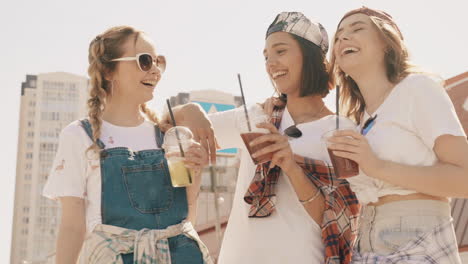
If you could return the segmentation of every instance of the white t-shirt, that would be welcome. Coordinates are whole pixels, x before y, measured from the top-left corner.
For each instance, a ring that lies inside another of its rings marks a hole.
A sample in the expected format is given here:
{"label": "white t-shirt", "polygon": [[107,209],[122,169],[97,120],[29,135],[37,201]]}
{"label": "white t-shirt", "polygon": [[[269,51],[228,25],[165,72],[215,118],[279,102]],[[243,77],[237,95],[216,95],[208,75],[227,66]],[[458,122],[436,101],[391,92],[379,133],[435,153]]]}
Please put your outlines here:
{"label": "white t-shirt", "polygon": [[[372,149],[379,158],[403,164],[418,166],[430,166],[437,162],[437,158],[433,149],[437,137],[447,134],[458,136],[466,136],[457,116],[453,105],[444,88],[439,84],[424,74],[412,74],[396,85],[382,104],[373,115],[377,115],[375,124],[370,130],[366,136]],[[359,175],[348,179],[361,204],[365,204],[378,201],[379,197],[392,194],[405,195],[415,193],[417,191],[402,188],[368,176],[362,170]],[[361,127],[370,116],[365,112]]]}
{"label": "white t-shirt", "polygon": [[[221,249],[219,259],[219,264],[258,263],[293,263],[297,264],[324,263],[324,246],[321,239],[321,228],[308,214],[300,202],[287,176],[282,173],[279,178],[277,186],[276,210],[271,216],[263,218],[248,218],[249,206],[244,200],[244,195],[253,178],[256,167],[253,163],[240,135],[239,131],[235,123],[236,112],[242,111],[242,108],[210,115],[219,144],[224,148],[237,147],[242,149],[241,163],[231,213]],[[291,138],[289,142],[294,153],[312,158],[330,162],[326,147],[321,143],[320,139],[323,133],[333,129],[335,119],[330,116],[316,121],[301,124],[297,126],[303,133],[302,137],[295,139]],[[280,132],[294,123],[286,108],[281,123]]]}
{"label": "white t-shirt", "polygon": [[[60,135],[59,144],[55,159],[48,179],[43,191],[43,195],[51,199],[67,196],[77,197],[85,199],[87,232],[90,233],[96,225],[102,223],[101,212],[101,180],[100,159],[92,159],[92,155],[86,155],[86,151],[92,142],[79,121],[74,121],[62,130]],[[126,147],[134,151],[138,151],[148,149],[157,149],[154,124],[147,121],[136,127],[122,127],[113,125],[103,120],[100,139],[104,142],[106,148],[122,147]],[[89,154],[93,154],[91,150]]]}

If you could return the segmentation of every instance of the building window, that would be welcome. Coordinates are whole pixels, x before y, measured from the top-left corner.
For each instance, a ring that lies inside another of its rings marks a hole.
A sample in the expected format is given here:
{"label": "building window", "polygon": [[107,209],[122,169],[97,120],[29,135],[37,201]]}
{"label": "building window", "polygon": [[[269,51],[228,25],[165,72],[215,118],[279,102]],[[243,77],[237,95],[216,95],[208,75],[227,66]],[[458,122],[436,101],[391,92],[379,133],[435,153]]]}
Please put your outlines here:
{"label": "building window", "polygon": [[21,234],[24,235],[28,235],[28,229],[27,228],[23,228],[21,231]]}

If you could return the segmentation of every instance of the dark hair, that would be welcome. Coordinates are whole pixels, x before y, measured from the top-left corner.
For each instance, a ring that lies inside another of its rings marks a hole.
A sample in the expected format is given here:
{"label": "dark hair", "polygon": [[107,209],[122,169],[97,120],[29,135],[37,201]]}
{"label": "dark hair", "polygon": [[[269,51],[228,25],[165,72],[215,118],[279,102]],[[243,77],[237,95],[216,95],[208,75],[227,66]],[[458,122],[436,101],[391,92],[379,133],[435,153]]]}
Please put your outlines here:
{"label": "dark hair", "polygon": [[309,41],[301,37],[291,34],[294,38],[298,42],[301,49],[303,58],[301,88],[299,96],[302,97],[310,95],[320,95],[324,98],[329,92],[329,74],[328,69],[329,65],[321,48]]}

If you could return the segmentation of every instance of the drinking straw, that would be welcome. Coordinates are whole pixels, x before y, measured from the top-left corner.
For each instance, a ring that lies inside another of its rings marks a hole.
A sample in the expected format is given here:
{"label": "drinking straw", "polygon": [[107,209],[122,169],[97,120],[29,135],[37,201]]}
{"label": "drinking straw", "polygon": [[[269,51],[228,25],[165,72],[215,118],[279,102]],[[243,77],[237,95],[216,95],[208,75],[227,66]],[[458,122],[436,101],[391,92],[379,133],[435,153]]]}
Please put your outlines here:
{"label": "drinking straw", "polygon": [[[183,157],[185,157],[185,155],[184,151],[182,147],[180,136],[177,128],[175,128],[176,136],[178,143],[182,158]],[[173,126],[176,127],[176,123],[172,109],[169,99],[166,100],[168,107],[168,108],[172,122]]]}
{"label": "drinking straw", "polygon": [[336,123],[336,130],[340,129],[339,128],[339,101],[340,87],[338,84],[336,87],[336,116],[337,114]]}
{"label": "drinking straw", "polygon": [[237,74],[240,88],[242,100],[243,102],[245,115],[249,132],[251,132],[252,131],[250,122],[249,118],[246,104],[244,95],[242,86],[241,77],[239,73]]}

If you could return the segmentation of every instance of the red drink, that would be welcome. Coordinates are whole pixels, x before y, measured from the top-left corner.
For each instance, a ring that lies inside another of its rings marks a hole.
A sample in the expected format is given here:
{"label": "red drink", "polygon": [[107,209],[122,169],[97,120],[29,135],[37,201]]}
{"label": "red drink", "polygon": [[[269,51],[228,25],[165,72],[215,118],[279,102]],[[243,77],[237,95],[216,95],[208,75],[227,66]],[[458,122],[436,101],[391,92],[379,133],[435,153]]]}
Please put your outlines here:
{"label": "red drink", "polygon": [[332,150],[328,148],[328,152],[335,172],[338,178],[347,178],[358,175],[359,173],[359,167],[357,163],[356,162],[346,158],[340,157],[334,155]]}
{"label": "red drink", "polygon": [[[259,136],[266,135],[265,133],[255,132],[251,132],[247,133],[242,133],[240,134],[249,153],[251,155],[259,150],[272,144],[274,142],[266,142],[258,144],[254,146],[250,146],[250,142],[259,137]],[[273,153],[268,153],[266,154],[252,159],[255,165],[270,161],[272,158]]]}

